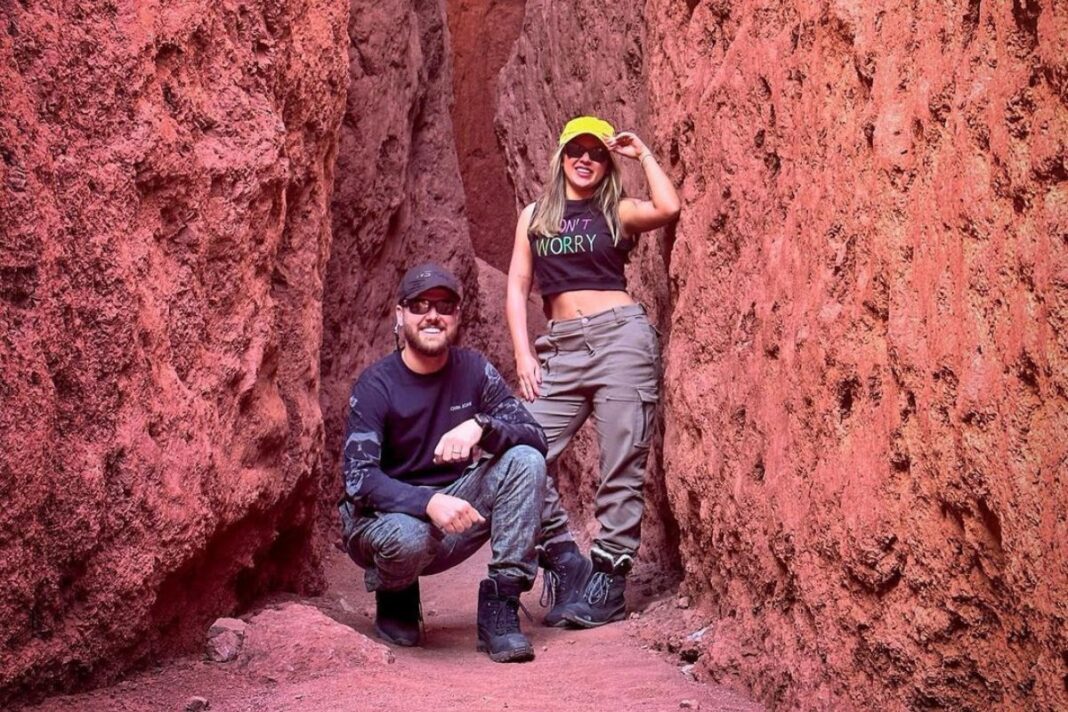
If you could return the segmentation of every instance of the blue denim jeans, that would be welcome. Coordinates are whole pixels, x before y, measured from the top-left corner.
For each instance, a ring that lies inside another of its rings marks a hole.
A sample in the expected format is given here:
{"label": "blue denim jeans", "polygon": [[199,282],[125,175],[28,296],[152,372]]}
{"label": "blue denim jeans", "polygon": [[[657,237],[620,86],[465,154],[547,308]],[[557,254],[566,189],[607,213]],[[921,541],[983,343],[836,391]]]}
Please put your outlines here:
{"label": "blue denim jeans", "polygon": [[458,480],[438,491],[468,501],[487,521],[460,534],[445,534],[428,521],[401,513],[375,513],[357,518],[346,545],[350,557],[365,570],[365,580],[368,591],[402,589],[413,583],[418,577],[442,572],[464,561],[489,540],[493,551],[488,571],[492,577],[507,577],[517,580],[528,590],[533,584],[537,568],[536,544],[540,533],[540,520],[545,492],[545,460],[539,451],[527,446],[516,446],[497,456],[475,463]]}

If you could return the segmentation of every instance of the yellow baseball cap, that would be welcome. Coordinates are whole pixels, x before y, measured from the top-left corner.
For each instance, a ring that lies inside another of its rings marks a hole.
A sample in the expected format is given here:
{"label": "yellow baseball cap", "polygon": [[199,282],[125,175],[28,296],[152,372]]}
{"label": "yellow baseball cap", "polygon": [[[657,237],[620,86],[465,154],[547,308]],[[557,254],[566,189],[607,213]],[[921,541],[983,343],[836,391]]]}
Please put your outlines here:
{"label": "yellow baseball cap", "polygon": [[560,136],[559,145],[563,145],[577,136],[584,134],[589,134],[603,141],[616,133],[614,127],[606,121],[592,116],[581,116],[572,119],[566,124]]}

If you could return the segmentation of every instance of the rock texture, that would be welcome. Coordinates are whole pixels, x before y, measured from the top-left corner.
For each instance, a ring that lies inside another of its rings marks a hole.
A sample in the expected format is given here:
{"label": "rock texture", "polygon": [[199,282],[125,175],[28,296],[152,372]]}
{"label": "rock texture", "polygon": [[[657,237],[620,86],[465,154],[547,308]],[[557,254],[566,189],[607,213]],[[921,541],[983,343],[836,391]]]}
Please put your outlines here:
{"label": "rock texture", "polygon": [[258,613],[249,620],[246,645],[235,664],[245,669],[250,676],[260,682],[273,683],[291,683],[304,680],[337,675],[358,668],[383,667],[394,662],[394,656],[389,647],[358,632],[349,626],[335,621],[313,606],[299,603],[287,603]]}
{"label": "rock texture", "polygon": [[194,646],[208,622],[269,587],[315,585],[309,548],[323,431],[318,402],[321,285],[329,238],[328,208],[337,131],[343,108],[346,7],[321,0],[268,0],[237,3],[4,3],[0,10],[0,457],[0,706],[14,694],[94,684],[141,660]]}
{"label": "rock texture", "polygon": [[205,648],[205,657],[209,660],[215,662],[228,662],[237,658],[241,651],[246,637],[248,626],[243,620],[231,618],[218,618],[208,630]]}
{"label": "rock texture", "polygon": [[[911,2],[697,0],[594,4],[563,0],[449,0],[406,0],[256,0],[154,4],[95,1],[71,4],[7,3],[0,6],[0,624],[0,702],[105,681],[127,666],[197,646],[208,623],[268,588],[315,588],[322,544],[312,537],[315,503],[335,538],[338,456],[349,385],[363,367],[391,349],[395,282],[408,265],[430,257],[453,267],[465,285],[467,340],[512,372],[502,309],[508,216],[534,197],[560,126],[574,114],[597,113],[642,135],[670,169],[685,203],[678,228],[644,237],[628,277],[665,335],[664,443],[650,469],[642,565],[661,582],[682,568],[685,631],[674,643],[695,674],[749,688],[774,709],[1065,709],[1068,698],[1068,156],[1068,10],[1051,0]],[[592,521],[596,450],[587,431],[560,464],[560,483],[579,532]],[[338,659],[283,671],[299,682],[362,660],[389,661],[365,640],[339,640]],[[315,613],[276,610],[270,630],[299,618],[328,636],[352,637]],[[480,113],[490,106],[513,198],[507,192]],[[494,28],[509,30],[479,53],[472,40]],[[491,87],[522,9],[514,50]],[[277,659],[255,674],[277,680]],[[644,189],[631,166],[630,192]]]}
{"label": "rock texture", "polygon": [[667,357],[666,467],[671,504],[681,531],[686,592],[720,617],[698,663],[715,678],[745,684],[770,706],[794,709],[1063,709],[1068,703],[1068,489],[1068,180],[1068,11],[1054,2],[673,2],[654,0],[646,5],[651,122],[668,143],[672,171],[682,182],[684,209],[671,256],[672,338]]}
{"label": "rock texture", "polygon": [[498,146],[494,123],[497,106],[497,85],[499,72],[508,59],[522,26],[525,0],[448,0],[447,7],[453,75],[451,116],[465,198],[471,240],[477,255],[498,270],[507,273],[513,241],[516,216],[514,196],[502,154]]}
{"label": "rock texture", "polygon": [[[523,28],[509,62],[501,72],[498,87],[496,128],[516,196],[516,213],[539,194],[559,132],[568,119],[581,114],[595,114],[610,120],[618,130],[634,130],[660,155],[667,151],[647,124],[647,89],[643,73],[644,29],[640,7],[632,3],[597,4],[527,0]],[[659,586],[667,585],[678,566],[677,531],[667,504],[658,438],[653,447],[646,482],[646,506],[640,564]],[[558,462],[557,481],[576,534],[587,538],[597,532],[593,503],[600,476],[595,433],[588,422]],[[632,293],[649,308],[655,324],[670,324],[666,255],[672,236],[658,232],[644,236],[627,272]],[[627,160],[623,166],[626,186],[629,194],[644,195],[645,186],[638,169]]]}

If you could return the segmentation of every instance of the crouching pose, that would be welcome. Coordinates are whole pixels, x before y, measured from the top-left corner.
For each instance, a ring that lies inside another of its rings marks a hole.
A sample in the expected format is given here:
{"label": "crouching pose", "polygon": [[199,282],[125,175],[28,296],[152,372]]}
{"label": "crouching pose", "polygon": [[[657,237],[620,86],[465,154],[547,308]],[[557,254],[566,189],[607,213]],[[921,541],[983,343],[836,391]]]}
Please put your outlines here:
{"label": "crouching pose", "polygon": [[398,350],[366,368],[352,389],[343,459],[345,495],[340,504],[344,543],[351,558],[364,569],[367,589],[376,592],[376,632],[396,645],[413,646],[422,643],[419,577],[441,572],[467,559],[489,539],[493,551],[487,576],[478,586],[478,647],[497,662],[526,661],[535,657],[530,642],[519,628],[519,595],[532,587],[537,569],[536,547],[545,488],[545,434],[507,387],[497,370],[478,352],[453,346],[458,330],[461,288],[453,275],[436,264],[424,264],[409,270],[401,280],[395,313]]}

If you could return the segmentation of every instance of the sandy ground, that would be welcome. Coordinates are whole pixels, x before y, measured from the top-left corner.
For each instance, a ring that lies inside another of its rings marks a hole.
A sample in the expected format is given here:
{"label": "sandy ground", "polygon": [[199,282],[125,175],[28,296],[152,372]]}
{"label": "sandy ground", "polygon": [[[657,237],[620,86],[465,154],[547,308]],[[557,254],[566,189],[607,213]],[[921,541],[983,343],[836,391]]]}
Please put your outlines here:
{"label": "sandy ground", "polygon": [[[724,688],[689,680],[680,669],[681,662],[646,648],[631,634],[634,621],[584,631],[550,629],[521,619],[535,646],[537,660],[526,664],[497,665],[475,650],[475,617],[477,582],[484,574],[487,549],[453,571],[421,580],[427,636],[426,646],[418,649],[393,648],[393,663],[375,662],[357,666],[310,660],[325,655],[310,639],[301,660],[276,659],[277,674],[263,674],[263,660],[254,676],[242,662],[213,663],[197,658],[182,658],[138,674],[111,687],[79,695],[52,698],[34,709],[38,712],[68,712],[72,710],[183,711],[193,696],[204,698],[215,712],[279,711],[292,712],[367,710],[505,710],[509,712],[598,711],[613,712],[691,709],[731,712],[759,712],[763,708]],[[373,638],[373,595],[363,590],[362,573],[341,554],[334,554],[328,561],[329,590],[315,599],[273,599],[267,606],[294,600],[314,606],[333,619]],[[540,583],[523,601],[538,622],[543,612],[536,604]]]}

